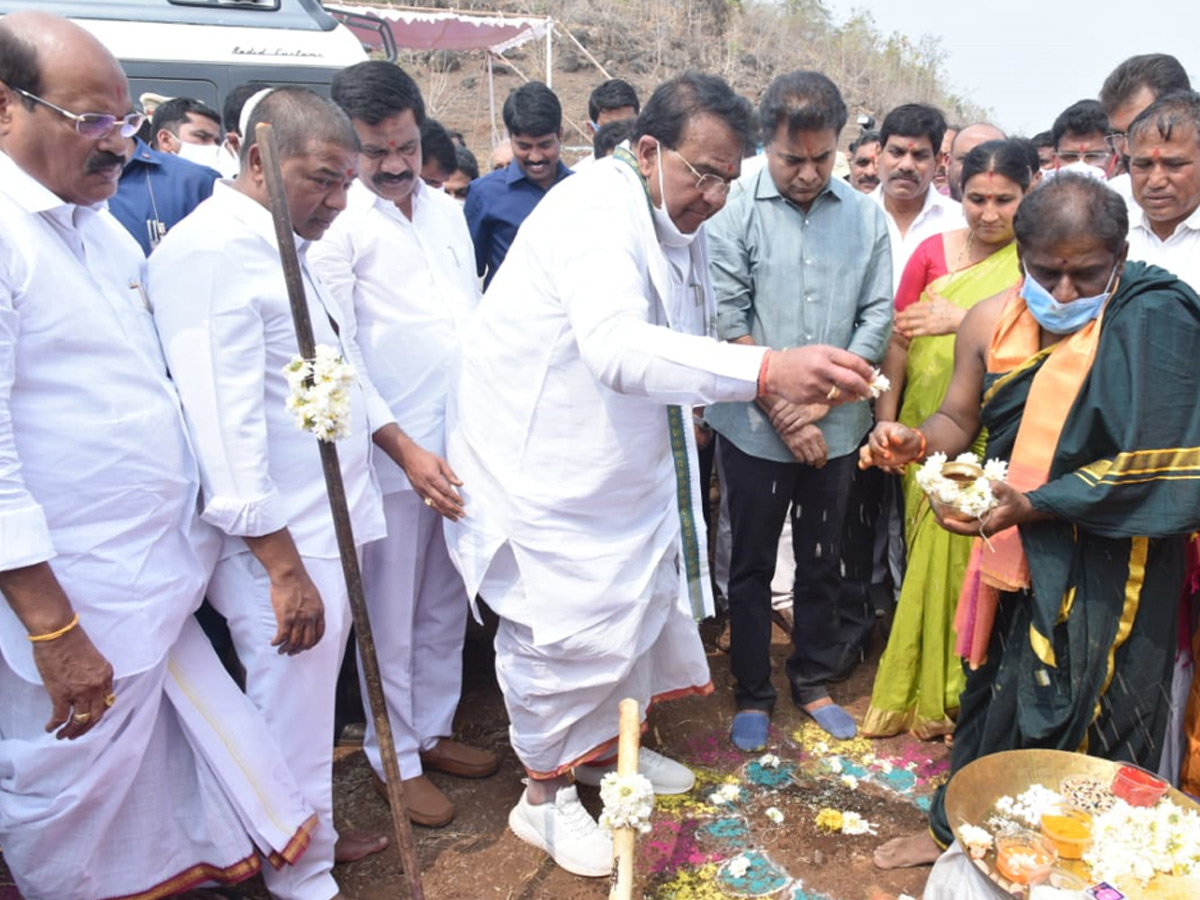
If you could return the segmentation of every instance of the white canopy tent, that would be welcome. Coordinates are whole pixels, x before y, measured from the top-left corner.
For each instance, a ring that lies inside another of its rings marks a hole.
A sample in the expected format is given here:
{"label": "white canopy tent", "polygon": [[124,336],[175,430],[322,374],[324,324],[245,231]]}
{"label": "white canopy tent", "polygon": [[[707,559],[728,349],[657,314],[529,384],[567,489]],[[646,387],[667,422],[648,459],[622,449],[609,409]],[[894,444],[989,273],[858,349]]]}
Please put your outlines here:
{"label": "white canopy tent", "polygon": [[545,84],[553,86],[553,43],[556,27],[608,78],[603,68],[568,31],[549,17],[511,16],[498,13],[485,14],[407,7],[335,3],[326,3],[325,8],[357,35],[367,49],[394,54],[394,49],[462,51],[486,50],[490,113],[494,143],[498,140],[493,61],[498,57],[525,78],[523,74],[503,56],[506,51],[534,40],[545,40]]}

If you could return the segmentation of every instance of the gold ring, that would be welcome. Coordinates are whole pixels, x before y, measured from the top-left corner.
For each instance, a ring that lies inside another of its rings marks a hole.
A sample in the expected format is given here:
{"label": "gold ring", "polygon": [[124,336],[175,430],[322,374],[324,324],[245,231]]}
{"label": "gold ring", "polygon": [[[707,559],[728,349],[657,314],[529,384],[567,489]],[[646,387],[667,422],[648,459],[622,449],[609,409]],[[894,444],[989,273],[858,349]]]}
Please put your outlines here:
{"label": "gold ring", "polygon": [[432,508],[434,505],[433,499],[427,496],[424,500],[425,505]]}
{"label": "gold ring", "polygon": [[116,697],[115,693],[110,693],[105,696],[104,701],[106,708],[110,708],[114,705],[116,701]]}
{"label": "gold ring", "polygon": [[76,713],[73,717],[74,722],[81,725],[85,725],[89,723],[92,717],[90,713]]}
{"label": "gold ring", "polygon": [[834,401],[841,395],[841,390],[838,385],[834,384],[826,395],[828,400]]}

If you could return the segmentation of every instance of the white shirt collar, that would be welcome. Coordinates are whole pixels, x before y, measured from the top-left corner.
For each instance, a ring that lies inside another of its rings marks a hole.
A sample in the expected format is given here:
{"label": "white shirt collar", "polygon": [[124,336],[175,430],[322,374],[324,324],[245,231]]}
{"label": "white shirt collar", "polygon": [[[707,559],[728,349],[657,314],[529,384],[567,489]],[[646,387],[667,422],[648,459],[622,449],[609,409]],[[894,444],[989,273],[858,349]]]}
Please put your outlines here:
{"label": "white shirt collar", "polygon": [[[943,195],[931,184],[927,189],[925,199],[921,210],[914,221],[918,221],[923,218],[935,207],[945,211],[952,211],[959,204],[951,198]],[[891,216],[885,205],[885,196],[883,192],[882,183],[870,192],[870,195],[889,216]]]}
{"label": "white shirt collar", "polygon": [[[1190,215],[1177,225],[1174,231],[1166,240],[1170,240],[1175,237],[1188,232],[1200,232],[1200,205]],[[1156,240],[1162,241],[1154,230],[1152,223],[1140,205],[1135,207],[1140,211],[1134,226],[1145,231]]]}
{"label": "white shirt collar", "polygon": [[103,201],[87,206],[70,203],[64,200],[23,169],[7,154],[0,150],[0,192],[6,195],[16,204],[30,214],[52,213],[55,219],[79,227],[96,213],[107,208],[107,202]]}
{"label": "white shirt collar", "polygon": [[[244,224],[254,233],[268,242],[273,247],[278,247],[272,212],[256,200],[237,189],[232,180],[219,180],[214,185],[212,200],[227,210],[229,214]],[[298,252],[303,256],[310,242],[293,231],[293,238]]]}
{"label": "white shirt collar", "polygon": [[[359,177],[350,190],[348,208],[360,212],[375,207],[386,215],[406,223],[411,221],[394,202],[380,196],[373,191]],[[418,175],[414,175],[416,182],[411,195],[413,220],[417,215],[417,210],[427,202],[430,189]]]}

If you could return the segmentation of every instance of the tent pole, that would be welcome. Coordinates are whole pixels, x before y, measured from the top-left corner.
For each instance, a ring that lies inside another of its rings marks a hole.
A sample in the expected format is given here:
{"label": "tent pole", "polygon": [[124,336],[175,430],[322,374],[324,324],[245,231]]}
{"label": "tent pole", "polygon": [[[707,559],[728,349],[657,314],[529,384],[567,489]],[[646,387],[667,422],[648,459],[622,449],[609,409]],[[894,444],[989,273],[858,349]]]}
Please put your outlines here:
{"label": "tent pole", "polygon": [[552,65],[553,35],[555,22],[553,18],[548,18],[546,32],[546,86],[553,89],[552,78]]}
{"label": "tent pole", "polygon": [[486,53],[486,59],[489,93],[489,119],[491,134],[491,141],[493,150],[500,143],[499,138],[499,134],[496,124],[495,91],[493,63],[493,55],[490,49]]}

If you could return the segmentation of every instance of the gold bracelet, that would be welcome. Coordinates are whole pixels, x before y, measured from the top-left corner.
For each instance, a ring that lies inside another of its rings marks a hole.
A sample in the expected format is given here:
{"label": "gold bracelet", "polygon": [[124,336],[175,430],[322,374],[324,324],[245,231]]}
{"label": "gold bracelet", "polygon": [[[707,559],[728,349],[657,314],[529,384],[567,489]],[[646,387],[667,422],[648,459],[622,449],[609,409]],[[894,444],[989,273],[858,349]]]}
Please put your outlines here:
{"label": "gold bracelet", "polygon": [[68,624],[57,630],[49,633],[38,635],[27,635],[28,640],[35,643],[53,641],[63,636],[79,625],[79,613],[75,614]]}

